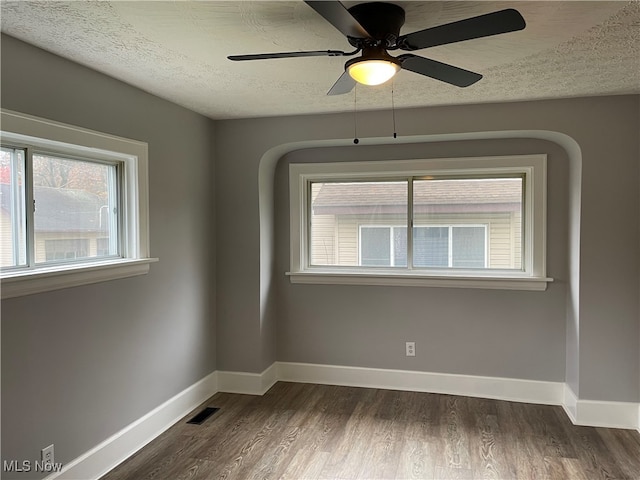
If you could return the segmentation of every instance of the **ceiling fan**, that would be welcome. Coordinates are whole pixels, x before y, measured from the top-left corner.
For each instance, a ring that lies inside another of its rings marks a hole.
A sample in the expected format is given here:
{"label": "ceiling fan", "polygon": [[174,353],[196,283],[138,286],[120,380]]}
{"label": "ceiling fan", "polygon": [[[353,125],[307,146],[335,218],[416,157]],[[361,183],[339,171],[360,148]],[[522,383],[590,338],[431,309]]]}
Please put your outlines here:
{"label": "ceiling fan", "polygon": [[350,92],[358,82],[368,85],[381,84],[393,77],[401,68],[460,87],[466,87],[480,80],[482,75],[464,69],[409,53],[394,57],[389,54],[389,50],[413,51],[472,39],[485,37],[524,29],[527,23],[516,9],[507,9],[425,29],[400,36],[400,30],[405,21],[405,10],[398,5],[382,2],[361,3],[347,9],[340,1],[304,1],[342,33],[356,50],[349,52],[330,50],[287,52],[228,56],[228,59],[235,61],[320,56],[352,56],[362,52],[360,56],[346,61],[345,71],[326,94],[338,95]]}

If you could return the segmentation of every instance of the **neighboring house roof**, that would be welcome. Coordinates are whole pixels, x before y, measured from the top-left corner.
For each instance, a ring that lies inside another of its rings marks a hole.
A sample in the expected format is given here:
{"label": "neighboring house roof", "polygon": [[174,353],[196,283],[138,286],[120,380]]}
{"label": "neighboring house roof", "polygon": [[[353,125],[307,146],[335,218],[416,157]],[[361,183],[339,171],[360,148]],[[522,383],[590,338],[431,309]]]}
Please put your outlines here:
{"label": "neighboring house roof", "polygon": [[[522,198],[522,179],[494,179],[466,180],[435,180],[414,182],[414,212],[497,211],[512,211],[520,209]],[[367,213],[374,210],[383,213],[406,212],[407,196],[406,182],[355,182],[353,183],[323,183],[313,202],[314,214],[348,214]]]}
{"label": "neighboring house roof", "polygon": [[[34,214],[35,231],[44,232],[97,232],[106,233],[108,228],[106,220],[107,210],[105,203],[99,196],[83,190],[37,186],[34,189],[34,197],[36,201],[36,208]],[[0,184],[0,205],[3,210],[11,212],[11,203],[10,184]]]}

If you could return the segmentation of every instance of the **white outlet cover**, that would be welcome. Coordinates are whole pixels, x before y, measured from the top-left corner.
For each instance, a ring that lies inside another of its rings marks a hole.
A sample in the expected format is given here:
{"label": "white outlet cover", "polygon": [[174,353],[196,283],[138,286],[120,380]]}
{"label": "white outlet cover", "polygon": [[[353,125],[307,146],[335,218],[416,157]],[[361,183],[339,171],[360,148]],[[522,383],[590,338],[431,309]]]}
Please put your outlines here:
{"label": "white outlet cover", "polygon": [[52,444],[47,447],[41,450],[41,459],[43,463],[54,463],[54,445]]}
{"label": "white outlet cover", "polygon": [[406,356],[415,356],[415,342],[406,342]]}

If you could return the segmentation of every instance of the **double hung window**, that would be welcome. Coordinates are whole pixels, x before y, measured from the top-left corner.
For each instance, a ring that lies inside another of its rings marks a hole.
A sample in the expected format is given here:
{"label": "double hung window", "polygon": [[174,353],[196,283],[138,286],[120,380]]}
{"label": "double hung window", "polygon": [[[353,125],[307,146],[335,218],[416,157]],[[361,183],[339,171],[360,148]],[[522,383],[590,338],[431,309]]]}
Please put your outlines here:
{"label": "double hung window", "polygon": [[121,240],[120,201],[120,179],[123,162],[108,162],[68,157],[43,151],[33,152],[30,146],[15,147],[3,144],[0,153],[0,167],[3,177],[0,181],[0,192],[3,240],[0,246],[0,265],[4,271],[17,270],[30,267],[121,257],[124,252]]}
{"label": "double hung window", "polygon": [[545,232],[545,155],[460,159],[421,160],[290,165],[291,255],[291,278],[292,282],[325,283],[405,284],[502,288],[543,289],[546,285],[544,252]]}
{"label": "double hung window", "polygon": [[0,260],[3,298],[147,273],[150,260],[148,256],[147,183],[147,148],[145,144],[3,110],[0,137]]}

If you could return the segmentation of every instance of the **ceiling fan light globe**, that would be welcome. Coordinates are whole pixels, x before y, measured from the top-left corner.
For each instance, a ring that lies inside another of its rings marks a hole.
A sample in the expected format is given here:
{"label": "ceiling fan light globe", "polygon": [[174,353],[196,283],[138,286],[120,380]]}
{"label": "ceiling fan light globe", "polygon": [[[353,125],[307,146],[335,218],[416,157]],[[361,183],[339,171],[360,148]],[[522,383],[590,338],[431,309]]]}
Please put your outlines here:
{"label": "ceiling fan light globe", "polygon": [[353,79],[359,83],[370,86],[383,84],[394,76],[399,70],[399,65],[389,61],[383,60],[364,60],[362,61],[353,63],[347,67],[348,73]]}

